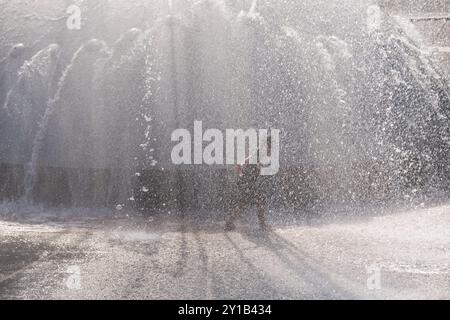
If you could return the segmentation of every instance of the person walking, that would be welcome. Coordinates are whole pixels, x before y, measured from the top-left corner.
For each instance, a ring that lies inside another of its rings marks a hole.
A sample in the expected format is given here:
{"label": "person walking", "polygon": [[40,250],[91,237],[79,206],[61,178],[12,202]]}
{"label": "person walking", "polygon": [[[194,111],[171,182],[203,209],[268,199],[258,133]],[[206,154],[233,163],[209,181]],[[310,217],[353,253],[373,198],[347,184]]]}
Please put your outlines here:
{"label": "person walking", "polygon": [[[269,176],[261,176],[261,165],[260,148],[255,153],[250,155],[243,163],[236,166],[236,170],[238,174],[237,187],[237,193],[235,197],[235,206],[226,223],[225,231],[232,231],[236,229],[235,222],[240,216],[243,210],[255,203],[257,211],[260,226],[263,231],[269,231],[266,219],[268,208],[268,201],[267,201],[269,189]],[[271,152],[271,137],[268,137],[267,144],[267,151],[269,155]]]}

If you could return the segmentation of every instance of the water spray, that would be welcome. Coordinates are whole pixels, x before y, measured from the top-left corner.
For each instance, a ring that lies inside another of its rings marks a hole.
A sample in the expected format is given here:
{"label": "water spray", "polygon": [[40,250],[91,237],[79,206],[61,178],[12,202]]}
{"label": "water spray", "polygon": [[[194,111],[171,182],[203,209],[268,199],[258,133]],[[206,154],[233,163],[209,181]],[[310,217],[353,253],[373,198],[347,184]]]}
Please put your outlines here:
{"label": "water spray", "polygon": [[258,5],[258,0],[252,0],[252,4],[249,10],[249,14],[252,15],[256,13]]}
{"label": "water spray", "polygon": [[[180,125],[179,115],[178,78],[177,69],[177,65],[176,56],[177,58],[175,35],[174,24],[173,15],[172,17],[173,4],[172,0],[168,0],[169,18],[170,19],[169,23],[170,35],[169,33],[170,41],[170,62],[171,68],[170,73],[171,81],[174,93],[173,101],[173,105],[175,113],[175,125],[178,129]],[[182,212],[183,206],[181,199],[181,191],[183,188],[183,182],[180,171],[177,167],[176,171],[177,189],[177,204],[178,207]]]}

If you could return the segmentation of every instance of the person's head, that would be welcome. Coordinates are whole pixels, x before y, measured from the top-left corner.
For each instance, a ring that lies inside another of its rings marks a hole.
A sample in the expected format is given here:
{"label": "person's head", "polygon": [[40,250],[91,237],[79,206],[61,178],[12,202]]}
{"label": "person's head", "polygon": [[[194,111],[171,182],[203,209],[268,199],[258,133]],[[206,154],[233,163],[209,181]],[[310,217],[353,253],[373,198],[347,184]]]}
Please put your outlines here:
{"label": "person's head", "polygon": [[267,136],[267,138],[264,142],[264,139],[261,139],[256,150],[259,158],[260,156],[261,158],[261,152],[266,152],[267,155],[270,155],[272,151],[272,138],[270,132],[269,132]]}
{"label": "person's head", "polygon": [[272,137],[270,133],[269,134],[267,138],[267,150],[268,154],[270,154],[272,150]]}

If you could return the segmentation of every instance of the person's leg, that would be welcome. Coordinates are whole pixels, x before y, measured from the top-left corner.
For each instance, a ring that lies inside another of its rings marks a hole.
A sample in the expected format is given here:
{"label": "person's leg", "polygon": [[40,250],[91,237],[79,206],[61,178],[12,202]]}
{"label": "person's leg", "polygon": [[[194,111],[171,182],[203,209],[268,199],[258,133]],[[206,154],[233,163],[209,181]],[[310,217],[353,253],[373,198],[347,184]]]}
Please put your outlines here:
{"label": "person's leg", "polygon": [[240,216],[242,211],[247,205],[249,197],[249,187],[245,180],[239,180],[237,186],[234,202],[234,208],[228,218],[226,223],[225,230],[228,231],[233,231],[235,228],[235,222]]}
{"label": "person's leg", "polygon": [[257,187],[256,197],[257,205],[257,210],[260,226],[263,231],[267,231],[269,229],[267,223],[266,219],[268,211],[268,198],[269,194],[268,190],[270,190],[269,187],[269,181],[264,177],[259,177]]}
{"label": "person's leg", "polygon": [[265,200],[259,200],[257,206],[258,217],[261,229],[265,231],[269,229],[268,228],[266,218],[268,208],[267,204]]}
{"label": "person's leg", "polygon": [[231,231],[235,229],[235,222],[239,217],[240,216],[242,211],[245,207],[246,206],[244,201],[242,200],[240,200],[230,215],[227,221],[225,229],[227,230],[225,231]]}

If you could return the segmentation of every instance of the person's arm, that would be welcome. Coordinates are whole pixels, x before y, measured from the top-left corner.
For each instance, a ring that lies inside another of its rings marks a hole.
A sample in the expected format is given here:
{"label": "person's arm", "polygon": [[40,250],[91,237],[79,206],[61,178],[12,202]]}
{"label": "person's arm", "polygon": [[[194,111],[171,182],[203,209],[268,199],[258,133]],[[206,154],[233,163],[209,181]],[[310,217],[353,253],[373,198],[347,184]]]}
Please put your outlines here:
{"label": "person's arm", "polygon": [[252,156],[250,154],[250,156],[245,159],[244,159],[243,163],[240,163],[236,165],[236,172],[239,174],[241,174],[244,166],[250,163],[250,160]]}
{"label": "person's arm", "polygon": [[241,174],[244,166],[250,164],[251,162],[250,160],[252,159],[254,155],[249,155],[248,157],[244,159],[243,163],[240,163],[235,166],[236,173]]}

